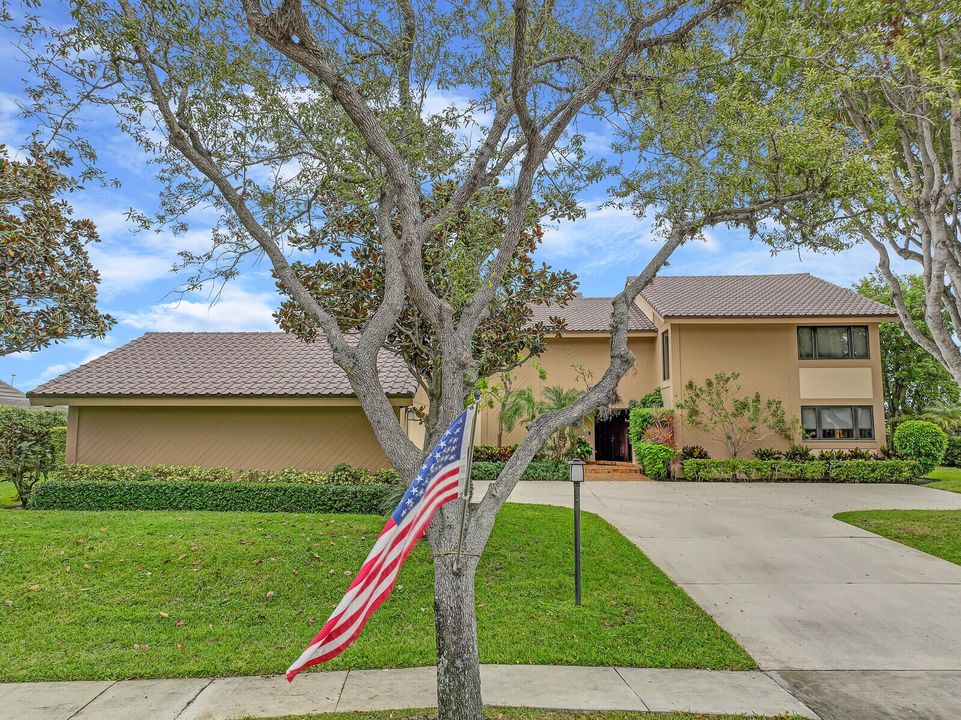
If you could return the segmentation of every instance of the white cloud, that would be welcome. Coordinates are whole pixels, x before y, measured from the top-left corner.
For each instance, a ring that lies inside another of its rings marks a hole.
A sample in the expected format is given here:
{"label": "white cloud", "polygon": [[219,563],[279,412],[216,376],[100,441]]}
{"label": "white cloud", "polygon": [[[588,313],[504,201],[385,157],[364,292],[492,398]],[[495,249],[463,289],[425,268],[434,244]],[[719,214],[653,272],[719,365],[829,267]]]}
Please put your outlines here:
{"label": "white cloud", "polygon": [[22,382],[23,388],[32,389],[57,376],[76,368],[101,356],[115,348],[119,343],[110,336],[101,339],[85,338],[72,340],[54,346],[60,354],[69,353],[82,353],[74,360],[64,361],[46,366],[39,374]]}
{"label": "white cloud", "polygon": [[207,293],[193,293],[181,300],[157,304],[137,312],[117,312],[121,324],[144,331],[261,331],[278,330],[271,315],[278,303],[278,295],[273,292],[249,291],[235,283],[226,285],[217,301]]}

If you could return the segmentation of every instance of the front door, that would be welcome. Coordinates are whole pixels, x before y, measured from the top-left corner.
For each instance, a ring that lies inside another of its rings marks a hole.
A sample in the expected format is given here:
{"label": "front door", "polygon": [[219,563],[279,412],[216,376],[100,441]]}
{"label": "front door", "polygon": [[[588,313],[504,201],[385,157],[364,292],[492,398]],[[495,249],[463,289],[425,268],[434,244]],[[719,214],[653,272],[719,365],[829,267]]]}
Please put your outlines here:
{"label": "front door", "polygon": [[627,462],[631,460],[631,450],[628,438],[628,410],[617,410],[609,413],[608,417],[603,420],[595,420],[595,456],[597,460]]}

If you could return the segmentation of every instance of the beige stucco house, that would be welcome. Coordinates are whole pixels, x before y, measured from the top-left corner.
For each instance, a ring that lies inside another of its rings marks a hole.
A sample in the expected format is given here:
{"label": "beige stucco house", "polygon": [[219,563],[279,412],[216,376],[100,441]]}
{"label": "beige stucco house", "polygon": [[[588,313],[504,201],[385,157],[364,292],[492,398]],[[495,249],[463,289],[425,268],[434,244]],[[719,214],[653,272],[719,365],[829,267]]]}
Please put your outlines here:
{"label": "beige stucco house", "polygon": [[[305,345],[282,333],[150,333],[29,392],[32,404],[70,405],[67,460],[88,463],[180,464],[235,467],[327,469],[340,461],[375,469],[387,463],[345,378],[323,343]],[[803,421],[805,443],[814,448],[879,448],[885,442],[878,324],[897,320],[890,308],[808,274],[779,275],[659,277],[640,295],[630,318],[629,344],[639,361],[619,385],[620,406],[585,430],[599,460],[629,461],[626,408],[630,402],[659,387],[667,407],[680,398],[687,380],[701,381],[719,371],[739,371],[743,389],[782,400],[789,413]],[[598,378],[608,365],[610,305],[609,298],[577,298],[564,308],[537,308],[536,317],[559,316],[566,320],[566,331],[551,341],[538,361],[546,380],[532,363],[517,370],[514,387],[583,386],[584,371]],[[424,403],[416,384],[399,359],[386,353],[378,360],[382,379],[401,422],[413,438],[423,437],[409,409]],[[678,446],[701,444],[715,457],[724,457],[723,445],[703,432],[686,426],[681,419],[676,430]],[[485,411],[479,420],[476,443],[493,445],[497,436],[497,411]],[[759,444],[783,448],[788,442],[772,436]],[[505,437],[505,444],[517,441],[524,431],[520,427]]]}

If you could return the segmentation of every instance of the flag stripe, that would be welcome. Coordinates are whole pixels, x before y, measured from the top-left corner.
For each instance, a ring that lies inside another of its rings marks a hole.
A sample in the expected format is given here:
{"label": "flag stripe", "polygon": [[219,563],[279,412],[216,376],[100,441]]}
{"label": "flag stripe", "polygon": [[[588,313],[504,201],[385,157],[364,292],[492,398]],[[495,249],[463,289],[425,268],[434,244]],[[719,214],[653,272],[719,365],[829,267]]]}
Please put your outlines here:
{"label": "flag stripe", "polygon": [[472,407],[462,413],[451,425],[430,454],[382,530],[369,554],[341,600],[319,633],[287,671],[287,677],[290,682],[302,669],[334,658],[354,642],[373,613],[390,595],[396,583],[401,567],[416,546],[439,508],[462,494],[467,482],[467,467],[472,444],[473,421],[476,409]]}

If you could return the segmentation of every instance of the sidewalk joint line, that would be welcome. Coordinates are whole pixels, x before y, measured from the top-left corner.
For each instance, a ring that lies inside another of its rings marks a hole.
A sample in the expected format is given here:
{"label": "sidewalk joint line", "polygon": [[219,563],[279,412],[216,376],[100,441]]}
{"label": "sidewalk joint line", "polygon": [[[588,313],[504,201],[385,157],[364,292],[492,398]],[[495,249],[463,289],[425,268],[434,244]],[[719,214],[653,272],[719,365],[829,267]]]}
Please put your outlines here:
{"label": "sidewalk joint line", "polygon": [[818,718],[822,717],[815,711],[798,695],[787,685],[781,682],[780,678],[776,676],[776,671],[760,671],[765,675],[771,679],[776,685],[782,688],[785,692],[796,700],[813,715]]}
{"label": "sidewalk joint line", "polygon": [[87,707],[99,698],[110,689],[118,683],[118,681],[114,680],[107,685],[103,690],[98,693],[86,703],[69,716],[68,720],[75,717]]}
{"label": "sidewalk joint line", "polygon": [[650,712],[650,709],[645,702],[629,682],[626,680],[617,667],[612,667],[615,673],[629,689],[637,698],[643,707],[644,711]]}
{"label": "sidewalk joint line", "polygon": [[181,717],[205,690],[214,682],[215,678],[209,678],[205,684],[194,694],[177,714],[174,719],[175,720]]}
{"label": "sidewalk joint line", "polygon": [[348,669],[344,676],[343,682],[339,691],[335,705],[334,712],[338,711],[346,685],[348,678],[351,672],[351,669]]}

